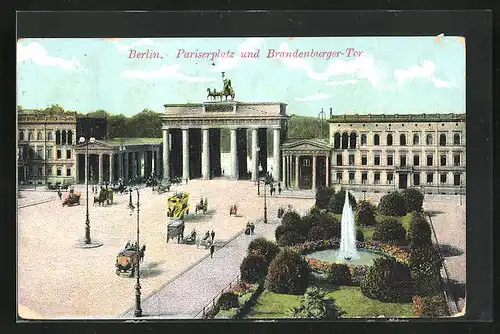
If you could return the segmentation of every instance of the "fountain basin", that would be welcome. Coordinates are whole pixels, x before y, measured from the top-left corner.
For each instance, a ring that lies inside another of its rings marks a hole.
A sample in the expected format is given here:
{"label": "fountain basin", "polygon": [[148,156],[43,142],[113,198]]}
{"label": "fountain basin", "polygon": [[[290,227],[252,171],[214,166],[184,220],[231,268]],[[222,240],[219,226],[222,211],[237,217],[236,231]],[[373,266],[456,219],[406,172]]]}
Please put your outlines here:
{"label": "fountain basin", "polygon": [[338,263],[340,262],[349,265],[354,265],[356,266],[361,265],[365,265],[372,266],[374,259],[383,257],[385,255],[378,254],[370,251],[357,249],[357,257],[348,260],[340,256],[340,249],[327,249],[325,250],[317,251],[306,255],[307,258],[311,258],[317,260],[328,263]]}

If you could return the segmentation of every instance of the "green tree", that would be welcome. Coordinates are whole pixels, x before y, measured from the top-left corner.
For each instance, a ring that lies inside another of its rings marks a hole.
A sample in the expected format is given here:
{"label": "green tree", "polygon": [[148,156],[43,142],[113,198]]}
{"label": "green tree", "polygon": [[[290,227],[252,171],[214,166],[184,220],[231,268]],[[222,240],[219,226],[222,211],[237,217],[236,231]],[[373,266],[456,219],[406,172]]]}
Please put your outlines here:
{"label": "green tree", "polygon": [[161,131],[162,124],[160,116],[161,114],[149,109],[144,109],[143,111],[133,116],[129,121],[129,132],[134,133],[130,135],[130,137],[147,138],[157,138],[162,136],[162,129]]}
{"label": "green tree", "polygon": [[319,209],[327,209],[329,202],[331,198],[335,193],[335,189],[333,187],[329,187],[319,186],[316,192],[316,198],[315,207]]}
{"label": "green tree", "polygon": [[92,111],[86,114],[87,117],[102,118],[107,118],[111,115],[109,113],[103,110],[99,109],[99,110]]}
{"label": "green tree", "polygon": [[122,114],[118,115],[110,115],[108,118],[108,134],[109,138],[124,138],[128,137],[129,131],[129,119]]}

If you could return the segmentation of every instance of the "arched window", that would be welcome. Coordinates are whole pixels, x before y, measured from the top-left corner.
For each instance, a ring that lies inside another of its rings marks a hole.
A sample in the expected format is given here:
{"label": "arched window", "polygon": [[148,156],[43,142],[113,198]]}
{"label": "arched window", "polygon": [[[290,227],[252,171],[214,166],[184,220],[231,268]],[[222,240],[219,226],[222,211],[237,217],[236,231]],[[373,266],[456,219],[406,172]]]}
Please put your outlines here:
{"label": "arched window", "polygon": [[340,133],[335,133],[334,136],[334,149],[340,149],[341,143],[341,137]]}
{"label": "arched window", "polygon": [[460,135],[458,134],[454,134],[454,140],[453,138],[454,144],[455,145],[460,145]]}
{"label": "arched window", "polygon": [[402,146],[406,146],[406,138],[405,134],[401,134],[400,137],[400,145]]}
{"label": "arched window", "polygon": [[42,132],[40,129],[37,133],[37,140],[43,140],[43,137]]}
{"label": "arched window", "polygon": [[342,136],[342,149],[347,149],[348,147],[348,145],[349,137],[347,133],[343,133]]}
{"label": "arched window", "polygon": [[367,139],[366,134],[362,134],[361,137],[361,145],[366,145],[367,143]]}
{"label": "arched window", "polygon": [[439,145],[442,146],[446,146],[446,135],[444,134],[440,134],[439,141]]}
{"label": "arched window", "polygon": [[419,138],[418,134],[414,134],[413,139],[413,145],[419,145]]}
{"label": "arched window", "polygon": [[34,138],[33,131],[29,131],[28,134],[28,141],[32,141],[34,139],[33,136]]}
{"label": "arched window", "polygon": [[61,141],[64,146],[66,143],[66,132],[64,129],[62,132],[62,139]]}
{"label": "arched window", "polygon": [[72,136],[73,134],[71,130],[69,130],[67,134],[67,143],[68,145],[72,145]]}
{"label": "arched window", "polygon": [[433,139],[431,134],[428,134],[426,137],[426,145],[432,145],[433,143]]}
{"label": "arched window", "polygon": [[374,145],[380,145],[380,136],[377,134],[375,134],[374,137]]}
{"label": "arched window", "polygon": [[387,146],[392,146],[393,144],[393,138],[392,134],[388,134],[387,137]]}
{"label": "arched window", "polygon": [[350,141],[349,145],[351,149],[355,149],[356,147],[356,135],[354,132],[350,134],[349,143]]}
{"label": "arched window", "polygon": [[56,145],[60,145],[61,143],[61,133],[58,129],[56,132],[56,136],[55,140],[56,138],[55,142],[56,140]]}
{"label": "arched window", "polygon": [[19,131],[19,141],[23,141],[24,139],[24,131]]}
{"label": "arched window", "polygon": [[53,140],[53,136],[52,132],[48,132],[47,135],[47,139],[48,141],[52,141]]}

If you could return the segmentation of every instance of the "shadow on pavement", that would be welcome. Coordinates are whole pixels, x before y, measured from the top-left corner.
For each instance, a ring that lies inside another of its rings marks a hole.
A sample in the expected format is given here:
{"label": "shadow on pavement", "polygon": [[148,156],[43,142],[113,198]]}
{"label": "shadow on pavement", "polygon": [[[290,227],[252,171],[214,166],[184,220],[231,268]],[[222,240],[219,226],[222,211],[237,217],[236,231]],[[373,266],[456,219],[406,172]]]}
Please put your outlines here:
{"label": "shadow on pavement", "polygon": [[430,210],[429,211],[425,211],[425,213],[429,214],[432,217],[434,217],[438,215],[438,214],[442,214],[443,213],[442,211]]}
{"label": "shadow on pavement", "polygon": [[463,254],[463,250],[460,249],[448,244],[440,244],[439,247],[439,249],[441,256],[445,257],[449,257],[458,256]]}
{"label": "shadow on pavement", "polygon": [[163,273],[164,272],[157,267],[162,264],[165,261],[157,261],[155,262],[150,262],[145,264],[140,267],[140,272],[141,278],[154,277],[159,275]]}

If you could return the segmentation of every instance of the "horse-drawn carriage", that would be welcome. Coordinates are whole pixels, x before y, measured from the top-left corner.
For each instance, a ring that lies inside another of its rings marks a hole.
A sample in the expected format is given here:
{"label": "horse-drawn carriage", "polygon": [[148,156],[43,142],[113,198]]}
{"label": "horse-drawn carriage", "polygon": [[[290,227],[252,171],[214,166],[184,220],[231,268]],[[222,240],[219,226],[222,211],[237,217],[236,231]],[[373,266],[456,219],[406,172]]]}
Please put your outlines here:
{"label": "horse-drawn carriage", "polygon": [[208,204],[207,197],[203,202],[203,198],[199,200],[201,201],[196,205],[195,210],[196,215],[199,212],[197,211],[202,211],[204,215],[205,214],[207,213]]}
{"label": "horse-drawn carriage", "polygon": [[80,203],[81,195],[82,194],[73,190],[70,190],[69,194],[63,201],[62,205],[63,207],[67,205],[68,206],[79,205]]}
{"label": "horse-drawn carriage", "polygon": [[94,206],[97,202],[99,205],[100,206],[105,204],[109,204],[113,203],[114,197],[114,193],[112,188],[104,188],[100,190],[99,196],[95,196],[94,199]]}
{"label": "horse-drawn carriage", "polygon": [[122,193],[127,191],[127,187],[125,186],[121,183],[118,186],[111,188],[113,192],[116,192],[122,194]]}
{"label": "horse-drawn carriage", "polygon": [[123,250],[119,252],[117,256],[115,265],[116,269],[116,274],[119,275],[122,273],[128,273],[130,277],[134,277],[136,266],[139,261],[143,262],[144,255],[146,248],[144,244],[141,249],[138,250],[138,246],[136,242],[136,244],[131,244],[128,242]]}
{"label": "horse-drawn carriage", "polygon": [[158,181],[154,178],[150,177],[146,180],[146,187],[153,187],[158,185]]}
{"label": "horse-drawn carriage", "polygon": [[184,221],[180,218],[171,218],[167,223],[165,236],[167,244],[170,239],[175,239],[173,238],[177,237],[178,244],[179,243],[184,239],[183,234],[185,226]]}
{"label": "horse-drawn carriage", "polygon": [[232,215],[236,216],[237,214],[237,205],[232,205],[230,208],[230,216]]}

